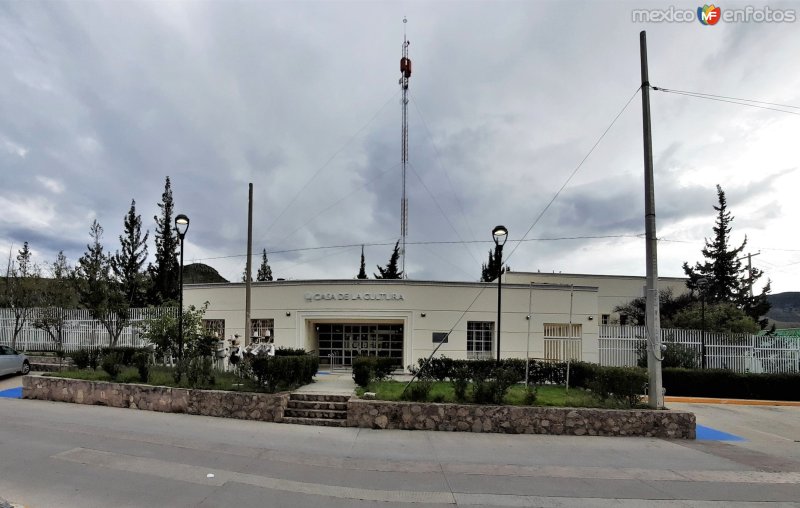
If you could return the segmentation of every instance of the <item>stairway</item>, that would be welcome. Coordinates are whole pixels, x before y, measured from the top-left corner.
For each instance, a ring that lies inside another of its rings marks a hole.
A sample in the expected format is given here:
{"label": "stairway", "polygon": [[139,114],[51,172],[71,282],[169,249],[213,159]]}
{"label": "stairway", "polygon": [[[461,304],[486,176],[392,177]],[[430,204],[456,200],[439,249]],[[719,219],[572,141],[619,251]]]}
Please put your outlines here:
{"label": "stairway", "polygon": [[339,427],[347,427],[347,402],[350,398],[350,395],[327,394],[319,394],[300,392],[290,393],[289,405],[284,411],[283,423]]}

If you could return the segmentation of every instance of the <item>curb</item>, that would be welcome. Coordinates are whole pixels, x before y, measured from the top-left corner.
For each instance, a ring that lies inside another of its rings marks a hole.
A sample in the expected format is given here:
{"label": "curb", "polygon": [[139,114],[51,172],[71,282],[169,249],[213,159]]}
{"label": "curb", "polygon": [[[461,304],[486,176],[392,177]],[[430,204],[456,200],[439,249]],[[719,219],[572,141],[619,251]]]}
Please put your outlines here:
{"label": "curb", "polygon": [[800,401],[785,401],[765,400],[743,399],[732,399],[718,398],[696,397],[666,396],[665,402],[696,404],[709,404],[732,405],[765,406],[777,406],[800,407]]}

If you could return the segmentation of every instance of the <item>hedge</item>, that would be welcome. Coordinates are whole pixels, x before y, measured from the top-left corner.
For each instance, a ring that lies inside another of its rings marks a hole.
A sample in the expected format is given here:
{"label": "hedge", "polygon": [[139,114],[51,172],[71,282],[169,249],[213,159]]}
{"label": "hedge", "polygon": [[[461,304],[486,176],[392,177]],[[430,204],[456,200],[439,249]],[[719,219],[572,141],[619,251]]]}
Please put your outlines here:
{"label": "hedge", "polygon": [[273,357],[267,356],[258,356],[249,360],[249,365],[253,375],[258,383],[270,392],[292,389],[299,386],[312,383],[319,366],[319,358],[315,355],[289,355],[281,356],[277,355]]}
{"label": "hedge", "polygon": [[663,383],[667,395],[750,399],[800,401],[800,374],[793,373],[770,374],[737,373],[732,371],[711,369],[704,370],[692,369],[666,368],[662,370]]}
{"label": "hedge", "polygon": [[362,387],[367,387],[369,383],[375,380],[381,380],[389,376],[393,370],[399,366],[397,359],[381,357],[371,357],[361,356],[353,359],[352,366],[352,376],[356,384]]}

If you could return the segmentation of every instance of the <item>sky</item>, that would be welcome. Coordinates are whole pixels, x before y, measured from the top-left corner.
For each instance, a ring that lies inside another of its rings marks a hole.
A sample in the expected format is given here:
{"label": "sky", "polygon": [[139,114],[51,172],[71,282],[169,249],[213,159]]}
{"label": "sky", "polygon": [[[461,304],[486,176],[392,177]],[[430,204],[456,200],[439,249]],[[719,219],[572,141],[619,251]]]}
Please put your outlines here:
{"label": "sky", "polygon": [[[399,61],[405,28],[413,67],[409,93],[409,231],[405,270],[412,279],[477,281],[492,244],[491,230],[501,223],[511,232],[503,254],[513,271],[645,275],[644,200],[639,32],[646,29],[652,86],[794,106],[765,106],[800,113],[800,20],[793,23],[723,22],[633,22],[633,9],[666,9],[664,2],[484,2],[52,1],[0,2],[0,251],[4,260],[27,240],[39,265],[51,263],[62,249],[73,264],[85,250],[94,218],[103,226],[105,251],[115,252],[132,199],[150,234],[149,261],[154,260],[154,220],[166,177],[171,178],[176,210],[192,219],[185,243],[185,261],[210,264],[229,280],[241,280],[246,256],[248,183],[254,183],[254,272],[265,248],[275,277],[297,279],[356,277],[362,243],[369,274],[386,264],[400,235],[401,157],[401,105]],[[723,187],[733,217],[732,242],[743,242],[775,292],[800,291],[800,199],[800,115],[653,90],[651,98],[659,275],[683,276],[682,262],[695,263],[715,221],[716,184]],[[757,8],[798,10],[800,4],[750,3]],[[576,172],[579,165],[621,110],[621,115]],[[696,11],[697,3],[674,2],[674,8]],[[743,8],[749,4],[724,2],[722,10]]]}

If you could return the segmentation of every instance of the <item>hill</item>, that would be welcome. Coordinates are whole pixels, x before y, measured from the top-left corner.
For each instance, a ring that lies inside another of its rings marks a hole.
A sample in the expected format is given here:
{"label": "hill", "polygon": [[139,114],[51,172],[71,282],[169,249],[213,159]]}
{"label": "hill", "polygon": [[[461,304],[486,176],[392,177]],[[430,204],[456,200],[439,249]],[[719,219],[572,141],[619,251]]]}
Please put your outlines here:
{"label": "hill", "polygon": [[200,263],[193,263],[191,264],[185,265],[183,270],[184,284],[220,283],[229,282],[228,280],[223,277],[212,267],[208,265]]}
{"label": "hill", "polygon": [[768,295],[768,300],[772,306],[766,317],[770,319],[770,322],[775,324],[777,328],[795,328],[800,327],[800,292],[786,292],[770,295]]}

